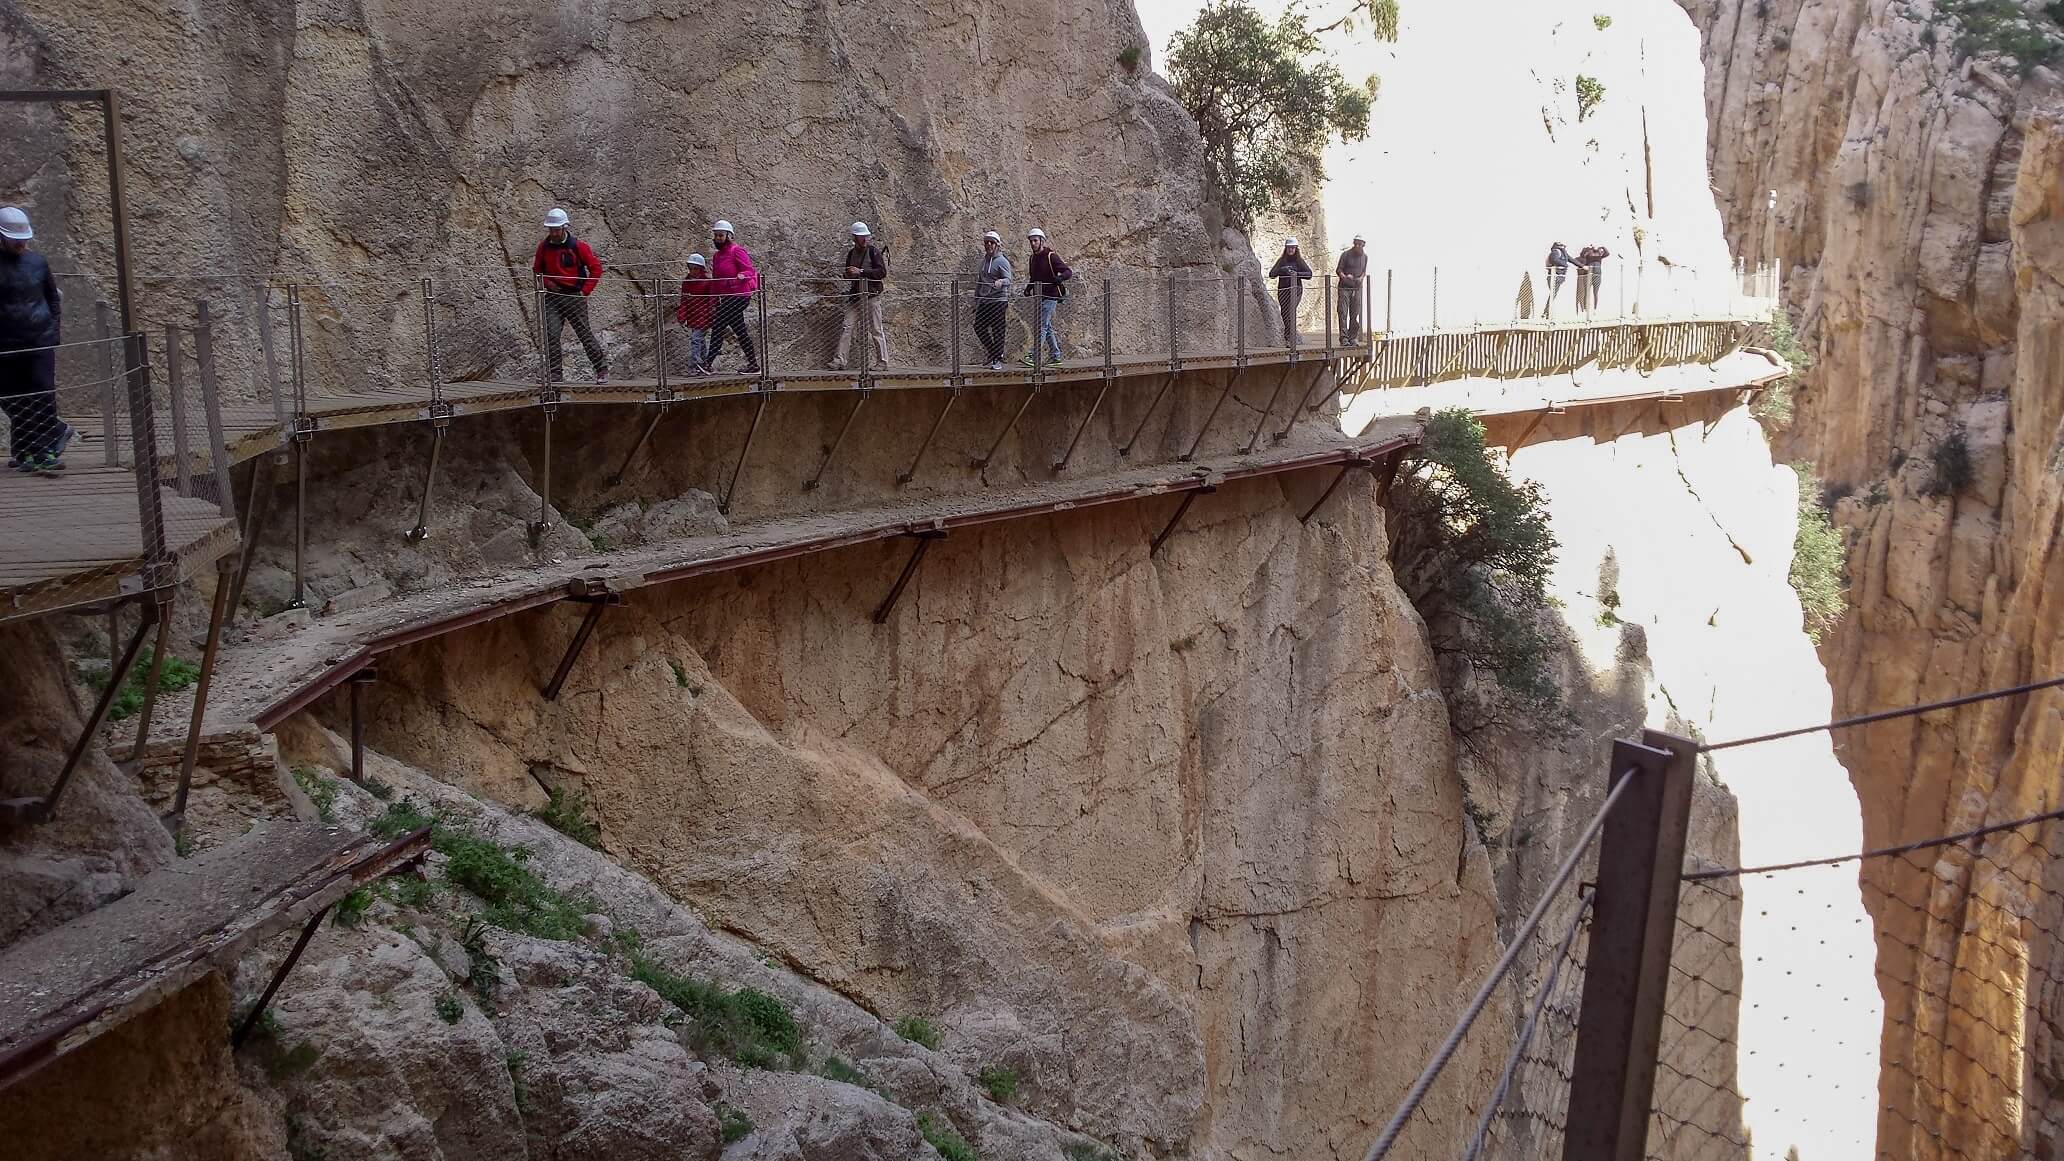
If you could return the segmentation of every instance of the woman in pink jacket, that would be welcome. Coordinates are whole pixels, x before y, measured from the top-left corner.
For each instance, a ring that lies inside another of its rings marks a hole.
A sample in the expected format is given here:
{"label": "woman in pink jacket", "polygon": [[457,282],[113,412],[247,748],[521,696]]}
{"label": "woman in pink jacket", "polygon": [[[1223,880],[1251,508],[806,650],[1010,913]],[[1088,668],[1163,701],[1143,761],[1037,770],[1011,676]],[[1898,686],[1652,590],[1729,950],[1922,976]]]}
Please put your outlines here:
{"label": "woman in pink jacket", "polygon": [[720,355],[727,331],[735,334],[746,359],[740,373],[757,375],[759,367],[755,345],[746,321],[747,311],[759,286],[758,274],[745,247],[735,242],[731,222],[720,220],[713,225],[713,253],[710,264],[711,291],[722,296],[716,300],[714,323],[706,369],[712,369]]}

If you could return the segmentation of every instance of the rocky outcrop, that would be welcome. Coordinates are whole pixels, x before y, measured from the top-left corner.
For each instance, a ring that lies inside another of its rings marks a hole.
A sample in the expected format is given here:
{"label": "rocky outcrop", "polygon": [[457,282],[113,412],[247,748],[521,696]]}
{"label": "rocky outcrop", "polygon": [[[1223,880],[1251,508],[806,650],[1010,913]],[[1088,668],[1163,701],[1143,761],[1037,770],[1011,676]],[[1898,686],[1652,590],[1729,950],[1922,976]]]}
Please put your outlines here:
{"label": "rocky outcrop", "polygon": [[[2060,223],[2056,76],[2041,68],[2025,79],[2000,58],[1962,58],[1955,27],[1914,6],[1803,0],[1687,2],[1707,36],[1708,98],[1716,128],[1712,164],[1731,237],[1751,257],[1774,253],[1794,269],[1787,296],[1819,363],[1805,380],[1787,454],[1814,460],[1841,498],[1834,510],[1850,541],[1850,615],[1825,647],[1840,712],[1864,712],[2008,684],[2055,672],[2043,598],[2051,566],[2056,438],[2063,411],[2054,383],[2064,249]],[[2037,985],[2057,956],[2053,927],[1998,915],[2002,898],[2032,900],[2045,855],[2014,838],[1975,862],[1959,854],[1922,868],[1867,867],[1887,999],[1881,1147],[1931,1157],[1961,1139],[2043,1155],[2056,1151],[2055,993]],[[1841,742],[1863,806],[1869,846],[1953,832],[2058,806],[2052,694],[1848,732]],[[2025,1045],[1990,1031],[2020,1026],[2024,1005],[2032,1017]],[[1778,195],[1774,227],[1763,211],[1770,189]]]}
{"label": "rocky outcrop", "polygon": [[[1028,1111],[1131,1148],[1204,1154],[1266,1146],[1308,1156],[1359,1153],[1384,1093],[1400,1093],[1451,1017],[1455,995],[1498,948],[1486,863],[1463,822],[1460,787],[1443,774],[1447,724],[1414,616],[1388,578],[1366,479],[1307,527],[1274,480],[1221,489],[1157,559],[1145,553],[1158,510],[1108,508],[953,538],[936,549],[886,629],[866,625],[889,557],[865,548],[652,592],[606,622],[557,703],[539,703],[528,673],[556,659],[571,628],[550,617],[503,622],[392,656],[374,698],[373,743],[476,792],[521,805],[540,800],[539,781],[581,789],[593,804],[610,854],[876,1013],[932,1015],[947,1032],[943,1051],[971,1070],[1008,1053]],[[1466,1055],[1458,1076],[1491,1066]]]}

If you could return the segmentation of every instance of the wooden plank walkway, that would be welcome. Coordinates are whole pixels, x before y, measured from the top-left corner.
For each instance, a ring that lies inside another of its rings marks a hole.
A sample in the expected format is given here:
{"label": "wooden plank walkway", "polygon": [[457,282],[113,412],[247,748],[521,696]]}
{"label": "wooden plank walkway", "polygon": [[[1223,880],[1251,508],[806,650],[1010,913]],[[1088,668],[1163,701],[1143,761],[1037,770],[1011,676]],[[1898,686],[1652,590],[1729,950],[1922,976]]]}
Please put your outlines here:
{"label": "wooden plank walkway", "polygon": [[0,953],[0,1089],[20,1080],[212,972],[228,969],[258,942],[317,915],[358,886],[381,876],[428,851],[428,829],[391,841],[326,825],[263,821],[244,836],[151,873],[122,899]]}
{"label": "wooden plank walkway", "polygon": [[[77,466],[56,479],[10,471],[0,476],[0,621],[104,601],[140,590],[144,548],[136,476],[126,468]],[[176,576],[184,577],[233,549],[238,532],[211,501],[179,496],[170,489],[161,489],[167,547]],[[84,452],[67,453],[71,463],[85,464]]]}

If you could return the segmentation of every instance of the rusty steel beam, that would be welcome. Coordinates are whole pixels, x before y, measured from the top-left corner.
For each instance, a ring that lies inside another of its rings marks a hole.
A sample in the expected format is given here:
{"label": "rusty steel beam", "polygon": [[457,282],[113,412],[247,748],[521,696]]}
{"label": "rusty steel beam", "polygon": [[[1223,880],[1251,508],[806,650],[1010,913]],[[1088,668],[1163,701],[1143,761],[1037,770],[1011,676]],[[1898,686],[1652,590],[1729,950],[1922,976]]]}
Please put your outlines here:
{"label": "rusty steel beam", "polygon": [[1057,473],[1065,469],[1088,426],[1098,412],[1114,381],[1107,374],[1090,408],[1078,425],[1073,436],[1061,457],[1051,462],[1051,469]]}
{"label": "rusty steel beam", "polygon": [[1122,459],[1129,457],[1131,450],[1135,447],[1151,417],[1176,380],[1177,374],[1172,370],[1164,379],[1161,386],[1143,414],[1130,439],[1117,450]]}
{"label": "rusty steel beam", "polygon": [[804,491],[814,491],[820,486],[822,478],[851,429],[858,414],[872,392],[871,386],[863,386],[857,392],[855,401],[833,442],[824,451],[823,457],[816,471],[802,486]]}
{"label": "rusty steel beam", "polygon": [[909,534],[917,539],[917,543],[891,590],[872,615],[872,622],[877,625],[885,624],[933,543],[945,537],[946,531],[938,526],[913,531]]}
{"label": "rusty steel beam", "polygon": [[1156,555],[1172,534],[1199,495],[1214,493],[1217,489],[1216,485],[1207,484],[1183,493],[1182,499],[1171,518],[1151,543],[1149,554],[1150,558]]}
{"label": "rusty steel beam", "polygon": [[[1196,454],[1216,417],[1226,400],[1230,395],[1238,378],[1238,371],[1227,371],[1225,386],[1200,428],[1188,451],[1178,457],[1179,462],[1193,462]],[[1285,377],[1290,371],[1286,367]]]}
{"label": "rusty steel beam", "polygon": [[949,394],[907,470],[898,475],[896,482],[899,486],[906,485],[912,481],[925,455],[931,446],[947,417],[960,396],[962,389],[957,385],[949,388]]}
{"label": "rusty steel beam", "polygon": [[272,975],[261,995],[231,1036],[230,1042],[232,1052],[241,1047],[258,1024],[263,1014],[287,976],[295,966],[322,922],[335,904],[319,908],[309,919],[291,950]]}
{"label": "rusty steel beam", "polygon": [[59,802],[92,739],[97,735],[136,661],[146,636],[163,615],[154,601],[145,601],[136,627],[120,658],[111,668],[108,682],[101,692],[85,726],[68,752],[66,761],[52,787],[42,798],[0,801],[0,823],[20,821],[45,822],[54,817]]}
{"label": "rusty steel beam", "polygon": [[[1267,403],[1258,417],[1254,430],[1246,444],[1241,450],[1241,454],[1252,454],[1289,378],[1294,369],[1294,365],[1284,367],[1283,374],[1279,376],[1278,382]],[[1294,424],[1295,412],[1291,417]]]}
{"label": "rusty steel beam", "polygon": [[188,731],[184,746],[172,817],[178,827],[183,827],[183,818],[194,770],[197,764],[199,744],[228,606],[230,579],[225,562],[218,561],[215,590],[202,662],[195,687]]}
{"label": "rusty steel beam", "polygon": [[620,594],[609,593],[598,596],[574,598],[587,604],[588,608],[574,636],[567,647],[553,676],[541,691],[544,701],[556,701],[573,667],[596,628],[603,613],[613,605],[621,604]]}
{"label": "rusty steel beam", "polygon": [[995,457],[1000,450],[1004,442],[1041,391],[1041,385],[1036,379],[1023,401],[1002,430],[997,436],[986,454],[972,459],[970,466],[978,470],[984,469]]}

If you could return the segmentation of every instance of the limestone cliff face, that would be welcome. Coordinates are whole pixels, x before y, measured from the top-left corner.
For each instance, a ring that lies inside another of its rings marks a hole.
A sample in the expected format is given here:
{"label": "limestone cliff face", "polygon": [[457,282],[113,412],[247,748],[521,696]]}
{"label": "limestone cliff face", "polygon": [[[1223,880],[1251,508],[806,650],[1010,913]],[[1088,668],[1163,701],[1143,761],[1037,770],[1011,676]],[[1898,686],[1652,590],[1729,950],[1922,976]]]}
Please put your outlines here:
{"label": "limestone cliff face", "polygon": [[[1816,461],[1825,478],[1855,492],[1835,509],[1850,538],[1850,615],[1825,648],[1841,713],[1912,703],[2054,673],[2055,628],[2043,613],[2054,553],[2056,444],[2063,407],[2056,381],[2064,257],[2055,77],[2043,69],[2025,83],[2007,65],[1956,59],[1954,25],[1933,25],[1924,10],[1890,3],[1704,0],[1685,4],[1705,31],[1714,172],[1732,238],[1752,258],[1769,251],[1764,199],[1776,189],[1775,254],[1794,269],[1788,296],[1819,362],[1806,381],[1788,453]],[[1877,905],[1887,1006],[1884,1145],[1929,1157],[1947,1132],[1981,1140],[2003,1131],[2024,1150],[2055,1152],[2057,1063],[2051,1054],[2058,1000],[2035,985],[2058,949],[1990,913],[1999,895],[2040,874],[2041,855],[2018,847],[1974,863],[1957,856],[1934,868],[1936,878],[1881,876],[1901,903]],[[2056,740],[2043,732],[2056,703],[2045,696],[1851,732],[1841,740],[1873,845],[1947,832],[2057,806]],[[1911,988],[1917,964],[1955,965],[1944,977],[1967,980],[1979,952],[2003,955],[2001,987],[1950,995],[1951,983]],[[1977,1032],[2027,1001],[2027,1054]],[[1943,1063],[1942,1037],[1982,1063],[1978,1069]],[[1954,471],[1958,444],[1968,450],[1969,471]]]}
{"label": "limestone cliff face", "polygon": [[[1199,505],[1160,559],[1146,555],[1159,509],[1102,509],[944,541],[885,628],[865,619],[896,559],[872,547],[656,592],[614,615],[556,705],[537,701],[530,671],[555,659],[571,627],[554,617],[505,622],[397,656],[383,671],[373,743],[475,791],[521,804],[538,796],[534,776],[580,785],[595,803],[610,854],[878,1014],[931,1013],[948,1030],[947,1053],[973,1062],[1016,1051],[1026,1108],[1061,1124],[1160,1154],[1355,1156],[1446,1026],[1461,995],[1499,948],[1487,860],[1471,836],[1449,765],[1446,717],[1416,620],[1382,564],[1382,525],[1363,479],[1308,527],[1275,481],[1244,482]],[[1481,1092],[1501,1038],[1496,1018],[1455,1067]],[[1449,1089],[1425,1121],[1445,1133],[1464,1112]]]}
{"label": "limestone cliff face", "polygon": [[[146,319],[187,319],[192,299],[211,294],[244,339],[251,289],[231,276],[271,270],[307,284],[317,375],[360,375],[388,366],[421,372],[419,277],[452,277],[483,347],[523,335],[521,298],[542,211],[563,204],[581,236],[613,262],[664,260],[675,273],[717,218],[730,218],[764,269],[790,277],[833,268],[853,218],[872,222],[904,274],[967,268],[987,227],[1011,237],[1040,224],[1069,257],[1116,269],[1208,264],[1216,250],[1201,217],[1201,161],[1194,126],[1146,69],[1126,70],[1116,56],[1144,38],[1125,0],[991,4],[952,0],[902,6],[701,4],[682,0],[585,0],[510,13],[488,3],[201,4],[159,14],[122,3],[29,1],[0,8],[0,73],[17,89],[115,85],[124,89],[134,249]],[[111,300],[113,264],[96,120],[11,108],[0,123],[21,147],[0,162],[0,196],[28,205],[60,269],[86,269]],[[458,350],[449,373],[475,370]]]}

